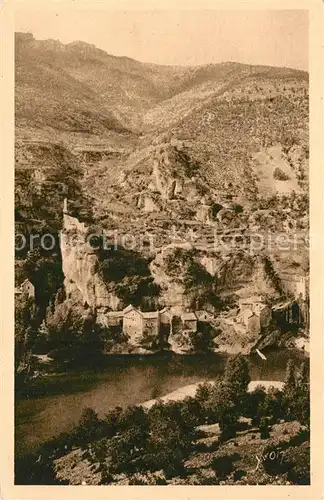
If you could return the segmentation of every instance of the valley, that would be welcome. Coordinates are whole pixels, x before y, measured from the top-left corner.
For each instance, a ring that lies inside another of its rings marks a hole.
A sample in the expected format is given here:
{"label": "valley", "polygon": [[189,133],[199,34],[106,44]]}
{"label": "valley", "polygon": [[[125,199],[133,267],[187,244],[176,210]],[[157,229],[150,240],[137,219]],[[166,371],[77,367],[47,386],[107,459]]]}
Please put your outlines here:
{"label": "valley", "polygon": [[[309,300],[309,74],[296,69],[229,62],[191,66],[166,66],[115,56],[81,40],[64,44],[57,40],[38,40],[30,33],[15,33],[15,479],[17,484],[181,484],[204,485],[241,484],[309,484],[309,386],[308,363],[310,339]],[[284,463],[270,462],[281,453]]]}
{"label": "valley", "polygon": [[[308,225],[308,73],[298,70],[224,62],[220,64],[195,67],[175,67],[141,63],[125,57],[116,57],[83,42],[64,44],[51,40],[38,41],[30,34],[16,33],[16,234],[28,242],[16,252],[16,280],[18,287],[26,279],[35,287],[35,329],[45,331],[35,352],[54,352],[73,345],[73,332],[62,339],[56,332],[60,327],[72,332],[81,323],[81,343],[100,344],[105,352],[147,352],[166,349],[189,353],[204,350],[250,353],[259,343],[285,346],[308,345]],[[110,321],[131,304],[140,312],[139,317],[167,310],[169,318],[156,336],[137,332],[138,343],[127,337],[121,322]],[[254,329],[242,315],[240,301],[257,296],[269,313],[269,319]],[[197,324],[192,331],[184,329],[181,317],[186,313],[195,315]],[[278,316],[277,310],[299,310],[299,315]],[[49,250],[43,249],[41,242],[47,239],[54,242]],[[85,322],[91,323],[92,333],[84,334]]]}

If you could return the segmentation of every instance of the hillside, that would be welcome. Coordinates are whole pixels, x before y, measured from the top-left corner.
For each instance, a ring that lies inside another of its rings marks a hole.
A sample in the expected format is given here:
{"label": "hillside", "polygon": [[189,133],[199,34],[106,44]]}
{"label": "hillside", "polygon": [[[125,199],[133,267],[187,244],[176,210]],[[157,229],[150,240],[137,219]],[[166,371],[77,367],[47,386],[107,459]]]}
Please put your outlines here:
{"label": "hillside", "polygon": [[[57,240],[63,225],[62,209],[64,197],[68,199],[69,213],[87,225],[88,231],[117,230],[120,247],[126,246],[124,236],[136,242],[128,255],[130,260],[123,275],[124,284],[119,294],[127,298],[155,282],[162,290],[157,302],[162,306],[183,299],[198,277],[202,282],[197,294],[209,297],[201,303],[207,307],[212,292],[214,302],[226,304],[238,298],[241,289],[253,289],[252,282],[265,283],[265,293],[273,300],[285,295],[280,284],[284,275],[303,277],[308,272],[308,250],[302,238],[297,248],[272,249],[266,244],[251,251],[251,235],[258,231],[290,235],[295,228],[304,238],[308,230],[308,74],[297,70],[226,62],[196,67],[173,67],[142,63],[126,57],[116,57],[84,42],[74,42],[66,45],[54,40],[37,41],[31,34],[16,33],[16,214],[17,232],[26,234],[51,232]],[[190,244],[178,277],[177,269],[168,269],[162,256],[171,243],[177,245]],[[43,255],[31,259],[27,249],[17,253],[21,275],[32,279],[39,271]],[[233,234],[245,239],[246,247],[223,249],[222,242],[215,242],[215,235],[225,235],[230,242]],[[136,273],[137,253],[145,258],[148,271],[140,280]],[[46,300],[54,301],[58,286],[56,282],[48,285]],[[62,268],[61,257],[56,247],[51,259]],[[105,255],[103,267],[113,265],[114,260]],[[187,299],[190,306],[197,298],[195,294]],[[88,276],[80,276],[80,283],[88,282]],[[133,286],[133,294],[126,293],[127,286]],[[92,259],[84,252],[85,263]],[[251,271],[250,276],[244,269],[245,263]],[[116,284],[106,283],[115,292]]]}

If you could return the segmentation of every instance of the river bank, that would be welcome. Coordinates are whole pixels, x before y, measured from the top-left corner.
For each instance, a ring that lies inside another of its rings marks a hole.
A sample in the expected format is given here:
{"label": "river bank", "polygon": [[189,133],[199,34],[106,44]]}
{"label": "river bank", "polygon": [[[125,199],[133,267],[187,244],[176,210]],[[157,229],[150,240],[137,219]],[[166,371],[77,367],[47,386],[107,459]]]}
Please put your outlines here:
{"label": "river bank", "polygon": [[[85,407],[91,407],[101,416],[117,406],[137,405],[164,397],[185,387],[213,380],[223,373],[228,356],[224,354],[218,354],[182,356],[171,353],[164,353],[149,356],[141,355],[129,355],[107,356],[99,363],[94,363],[90,366],[68,368],[59,373],[51,373],[46,376],[33,380],[30,387],[16,396],[15,407],[15,435],[16,455],[22,455],[36,451],[41,444],[62,432],[69,431],[78,421]],[[298,367],[307,358],[298,350],[289,351],[285,350],[265,350],[267,361],[261,360],[257,354],[247,356],[251,381],[284,381],[287,360],[292,358]]]}
{"label": "river bank", "polygon": [[[142,406],[148,409],[158,402],[164,402],[162,403],[181,401],[188,397],[195,397],[197,390],[201,383],[192,384],[182,387],[160,398],[147,401],[142,404]],[[284,383],[279,381],[269,381],[257,380],[250,382],[248,388],[248,392],[254,391],[258,386],[262,386],[265,390],[269,390],[270,387],[272,387],[279,390],[283,390]],[[209,381],[203,381],[211,383],[213,383]]]}

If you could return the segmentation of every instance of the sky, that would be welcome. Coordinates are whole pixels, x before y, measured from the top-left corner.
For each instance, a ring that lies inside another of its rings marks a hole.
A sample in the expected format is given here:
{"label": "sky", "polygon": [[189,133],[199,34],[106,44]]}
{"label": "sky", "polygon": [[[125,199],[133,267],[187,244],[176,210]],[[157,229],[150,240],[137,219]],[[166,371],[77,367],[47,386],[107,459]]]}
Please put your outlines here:
{"label": "sky", "polygon": [[32,32],[36,39],[55,39],[65,43],[79,40],[93,44],[113,55],[130,57],[140,61],[174,65],[195,65],[233,61],[244,63],[287,67],[308,70],[308,12],[304,10],[217,11],[213,10],[180,11],[174,10],[128,11],[68,10],[34,11],[30,9],[17,11],[15,17],[15,31]]}

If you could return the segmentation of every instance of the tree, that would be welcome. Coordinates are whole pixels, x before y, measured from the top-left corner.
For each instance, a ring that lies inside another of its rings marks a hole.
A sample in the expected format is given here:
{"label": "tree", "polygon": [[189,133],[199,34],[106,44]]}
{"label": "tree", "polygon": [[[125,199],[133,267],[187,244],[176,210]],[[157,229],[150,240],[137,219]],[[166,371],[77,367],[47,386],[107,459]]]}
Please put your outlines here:
{"label": "tree", "polygon": [[291,403],[292,408],[294,415],[302,425],[309,427],[310,423],[310,398],[309,379],[309,375],[305,361],[301,365],[297,378],[296,383],[296,387],[294,393],[294,399]]}
{"label": "tree", "polygon": [[297,385],[302,387],[308,385],[309,383],[309,375],[306,363],[303,361],[301,365],[300,369],[298,373]]}
{"label": "tree", "polygon": [[221,431],[221,435],[220,437],[222,441],[235,437],[236,433],[236,428],[238,417],[238,410],[236,405],[227,402],[223,402],[223,404],[219,406],[218,410],[219,412],[219,426]]}
{"label": "tree", "polygon": [[37,330],[39,323],[37,316],[37,309],[33,299],[24,295],[15,301],[15,370],[17,375],[18,371],[22,376],[22,380],[29,376],[31,369],[31,354],[37,335]]}
{"label": "tree", "polygon": [[120,423],[122,416],[123,409],[121,407],[117,406],[112,410],[108,412],[105,416],[104,421],[105,435],[108,437],[112,437],[118,432],[120,425]]}
{"label": "tree", "polygon": [[73,433],[75,437],[75,442],[81,446],[85,446],[92,441],[101,437],[102,426],[97,414],[92,408],[86,407],[82,412],[78,425],[75,429]]}
{"label": "tree", "polygon": [[214,331],[210,325],[199,321],[198,326],[198,332],[189,332],[188,337],[192,352],[208,352],[213,346]]}
{"label": "tree", "polygon": [[252,421],[256,424],[258,424],[260,419],[259,414],[259,408],[265,399],[266,395],[266,392],[263,386],[257,386],[255,390],[250,393],[246,399],[243,414],[247,417],[252,418]]}
{"label": "tree", "polygon": [[143,469],[144,467],[149,429],[149,421],[147,413],[142,407],[135,406],[131,406],[120,412],[118,419],[118,430],[117,434],[111,441],[109,446],[110,460],[110,472],[135,472]]}
{"label": "tree", "polygon": [[242,405],[246,399],[248,387],[250,380],[248,365],[246,358],[240,355],[236,355],[228,359],[225,370],[223,387],[224,386],[229,394],[228,395],[232,401],[239,405]]}
{"label": "tree", "polygon": [[184,426],[188,427],[190,433],[194,427],[200,424],[204,423],[202,416],[202,410],[201,406],[199,402],[196,398],[190,397],[186,397],[183,401],[181,407],[181,415],[184,425]]}
{"label": "tree", "polygon": [[213,384],[208,383],[200,384],[198,387],[195,398],[200,405],[201,409],[201,418],[204,423],[213,423],[218,421],[220,404],[225,401],[223,398],[224,393],[224,389],[220,381],[217,381]]}
{"label": "tree", "polygon": [[166,475],[180,474],[183,471],[184,461],[188,455],[190,449],[195,435],[194,422],[186,418],[186,412],[183,412],[182,403],[171,403],[166,404],[158,403],[153,406],[149,412],[150,425],[149,430],[147,465],[151,470],[158,470],[163,469]]}
{"label": "tree", "polygon": [[295,373],[295,367],[293,359],[289,359],[286,366],[285,382],[284,389],[287,392],[294,390],[296,386]]}
{"label": "tree", "polygon": [[293,412],[294,401],[296,394],[296,389],[295,368],[294,363],[292,359],[289,359],[287,363],[286,370],[284,387],[283,392],[284,401],[285,405],[286,416],[291,419],[294,418],[294,410]]}
{"label": "tree", "polygon": [[37,335],[35,341],[33,349],[34,354],[43,354],[48,352],[48,329],[44,321],[43,321],[38,329]]}
{"label": "tree", "polygon": [[270,387],[265,396],[264,400],[260,404],[257,411],[258,414],[261,419],[265,417],[269,419],[273,423],[277,422],[281,418],[284,416],[284,410],[282,392],[275,388]]}
{"label": "tree", "polygon": [[286,414],[291,419],[297,419],[300,423],[309,427],[310,421],[310,396],[308,380],[308,375],[306,365],[302,363],[298,376],[296,376],[294,364],[292,360],[289,360],[287,365],[285,382],[283,396]]}
{"label": "tree", "polygon": [[57,349],[59,354],[62,358],[73,359],[81,358],[85,355],[89,355],[101,350],[102,346],[100,335],[101,331],[100,327],[96,323],[95,318],[91,311],[86,311],[76,307],[76,305],[68,301],[56,306],[54,312],[49,312],[47,316],[47,323],[49,343],[52,349]]}
{"label": "tree", "polygon": [[269,427],[269,423],[267,417],[263,416],[260,420],[259,429],[261,437],[261,439],[268,439],[270,436]]}

